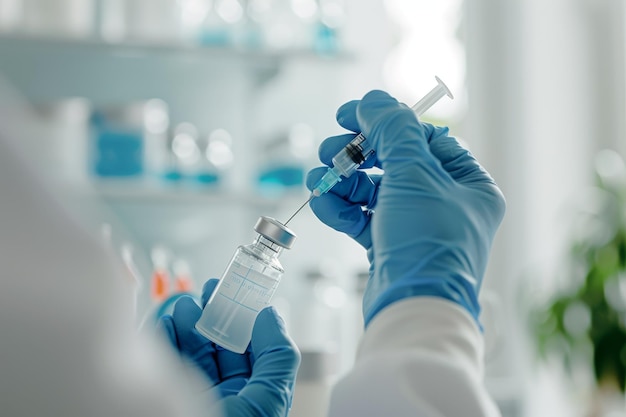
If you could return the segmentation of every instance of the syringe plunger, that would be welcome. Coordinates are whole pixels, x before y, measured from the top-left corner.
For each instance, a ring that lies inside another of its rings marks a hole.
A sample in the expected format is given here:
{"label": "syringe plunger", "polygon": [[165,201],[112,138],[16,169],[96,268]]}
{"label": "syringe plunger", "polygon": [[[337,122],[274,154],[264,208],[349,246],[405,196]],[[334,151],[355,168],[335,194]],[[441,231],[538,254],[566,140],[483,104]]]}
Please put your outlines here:
{"label": "syringe plunger", "polygon": [[422,115],[440,99],[446,95],[452,99],[454,98],[452,94],[448,88],[439,77],[435,77],[438,84],[428,93],[413,106],[411,108],[418,117]]}

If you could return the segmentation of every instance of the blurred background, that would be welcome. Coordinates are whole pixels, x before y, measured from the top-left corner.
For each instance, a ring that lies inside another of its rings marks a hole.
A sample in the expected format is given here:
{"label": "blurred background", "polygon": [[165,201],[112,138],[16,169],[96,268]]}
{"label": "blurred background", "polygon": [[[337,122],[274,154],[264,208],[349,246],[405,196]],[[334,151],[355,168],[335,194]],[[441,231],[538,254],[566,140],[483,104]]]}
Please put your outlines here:
{"label": "blurred background", "polygon": [[[0,107],[7,115],[19,108],[20,117],[0,127],[2,134],[14,136],[41,171],[58,185],[58,192],[79,221],[99,233],[124,262],[137,284],[137,323],[147,323],[169,308],[179,294],[199,295],[205,279],[221,275],[236,247],[253,241],[255,219],[264,214],[284,221],[309,196],[302,182],[308,169],[318,165],[316,148],[325,137],[342,133],[334,119],[337,106],[379,87],[411,106],[435,85],[437,75],[452,89],[455,100],[442,99],[422,119],[449,126],[492,174],[507,197],[508,213],[495,241],[482,295],[487,349],[486,381],[504,416],[579,416],[624,415],[626,255],[623,158],[626,154],[626,9],[620,0],[453,0],[440,2],[411,0],[0,0]],[[299,237],[294,246],[280,257],[286,272],[275,300],[304,356],[292,416],[320,415],[331,382],[350,368],[361,331],[360,298],[367,276],[367,258],[356,243],[321,224],[306,207],[289,225]]]}

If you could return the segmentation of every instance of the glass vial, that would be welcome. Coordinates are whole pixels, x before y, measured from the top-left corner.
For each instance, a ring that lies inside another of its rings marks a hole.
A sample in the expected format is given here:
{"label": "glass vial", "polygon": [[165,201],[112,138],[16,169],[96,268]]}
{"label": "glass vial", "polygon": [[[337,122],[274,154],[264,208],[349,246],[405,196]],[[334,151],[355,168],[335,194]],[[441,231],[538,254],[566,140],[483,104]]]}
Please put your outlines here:
{"label": "glass vial", "polygon": [[195,327],[203,335],[224,348],[236,353],[244,353],[250,341],[254,324],[259,311],[269,304],[281,280],[284,270],[278,258],[284,248],[290,249],[296,237],[291,230],[273,218],[262,216],[258,220],[254,228],[258,235],[252,244],[239,246],[233,256]]}

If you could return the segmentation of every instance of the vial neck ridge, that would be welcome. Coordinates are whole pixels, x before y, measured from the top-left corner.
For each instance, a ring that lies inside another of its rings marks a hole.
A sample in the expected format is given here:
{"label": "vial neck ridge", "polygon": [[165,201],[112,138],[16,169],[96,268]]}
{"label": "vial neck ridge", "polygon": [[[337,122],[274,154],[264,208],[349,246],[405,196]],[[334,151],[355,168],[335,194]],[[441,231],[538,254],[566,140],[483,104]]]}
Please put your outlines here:
{"label": "vial neck ridge", "polygon": [[253,243],[254,246],[261,251],[266,255],[272,257],[278,257],[282,253],[283,247],[275,243],[270,240],[259,234]]}

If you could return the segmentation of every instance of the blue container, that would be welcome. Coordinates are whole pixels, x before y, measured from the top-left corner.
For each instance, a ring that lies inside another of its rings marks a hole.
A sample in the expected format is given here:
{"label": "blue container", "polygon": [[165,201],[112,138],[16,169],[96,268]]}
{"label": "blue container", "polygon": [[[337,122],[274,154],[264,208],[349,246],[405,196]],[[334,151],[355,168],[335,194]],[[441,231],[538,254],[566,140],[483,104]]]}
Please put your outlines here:
{"label": "blue container", "polygon": [[92,115],[91,123],[92,141],[91,155],[92,171],[97,177],[134,177],[143,175],[144,169],[144,147],[143,132],[141,128],[110,121],[104,114],[97,112]]}
{"label": "blue container", "polygon": [[95,142],[93,167],[95,175],[102,177],[130,177],[141,176],[144,171],[144,166],[143,162],[144,154],[144,145],[142,132],[129,129],[111,128],[104,126],[95,126],[94,130]]}

